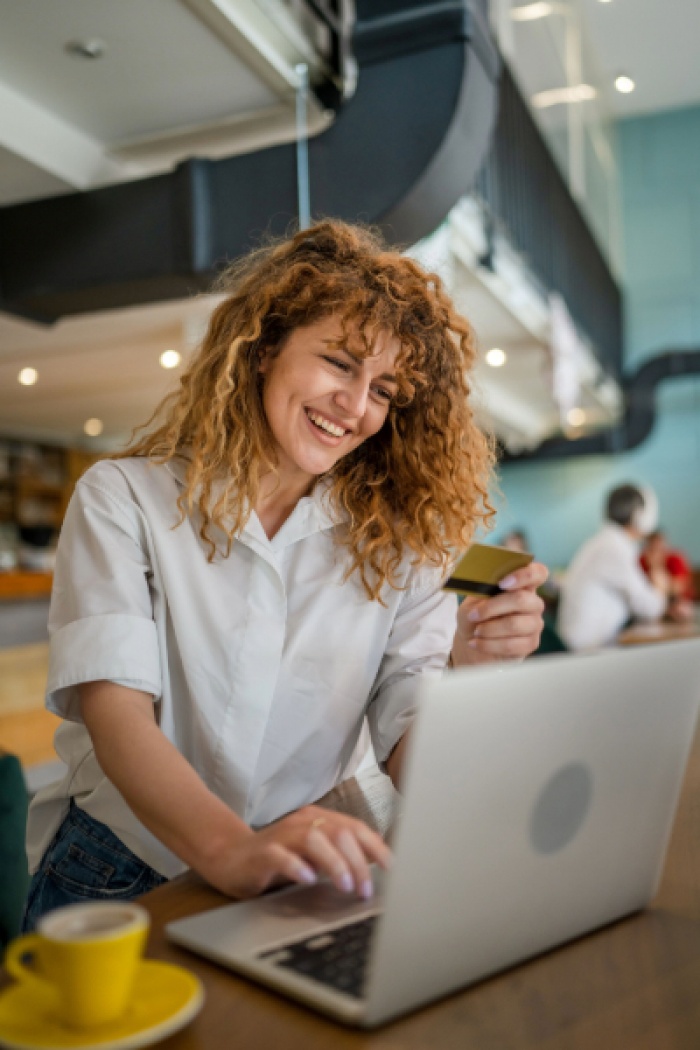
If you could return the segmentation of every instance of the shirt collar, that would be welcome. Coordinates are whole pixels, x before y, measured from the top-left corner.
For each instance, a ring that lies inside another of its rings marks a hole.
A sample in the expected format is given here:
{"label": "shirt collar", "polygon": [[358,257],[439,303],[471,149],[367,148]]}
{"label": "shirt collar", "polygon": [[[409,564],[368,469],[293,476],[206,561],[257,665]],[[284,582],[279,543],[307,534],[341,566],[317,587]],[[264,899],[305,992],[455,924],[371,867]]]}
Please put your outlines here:
{"label": "shirt collar", "polygon": [[[319,479],[310,495],[299,500],[292,513],[271,542],[267,537],[255,512],[251,514],[243,530],[243,535],[239,538],[253,540],[256,546],[260,544],[279,550],[312,534],[332,528],[347,519],[347,514],[338,510],[332,506],[330,498],[331,479],[327,476]],[[182,488],[186,483],[186,476],[189,463],[186,454],[180,454],[165,462],[166,469]],[[214,499],[221,483],[214,485]]]}

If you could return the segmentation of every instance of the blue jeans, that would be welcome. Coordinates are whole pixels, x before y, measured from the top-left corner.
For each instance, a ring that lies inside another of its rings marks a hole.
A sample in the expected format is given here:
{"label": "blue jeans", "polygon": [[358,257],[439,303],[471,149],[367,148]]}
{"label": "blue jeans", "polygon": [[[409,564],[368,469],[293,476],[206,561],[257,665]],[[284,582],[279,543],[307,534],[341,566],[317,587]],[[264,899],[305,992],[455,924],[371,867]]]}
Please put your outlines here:
{"label": "blue jeans", "polygon": [[33,930],[37,922],[46,912],[64,905],[92,901],[126,901],[131,900],[157,887],[167,880],[134,855],[112,832],[106,825],[92,818],[71,801],[69,812],[59,828],[30,883],[22,928],[25,933]]}

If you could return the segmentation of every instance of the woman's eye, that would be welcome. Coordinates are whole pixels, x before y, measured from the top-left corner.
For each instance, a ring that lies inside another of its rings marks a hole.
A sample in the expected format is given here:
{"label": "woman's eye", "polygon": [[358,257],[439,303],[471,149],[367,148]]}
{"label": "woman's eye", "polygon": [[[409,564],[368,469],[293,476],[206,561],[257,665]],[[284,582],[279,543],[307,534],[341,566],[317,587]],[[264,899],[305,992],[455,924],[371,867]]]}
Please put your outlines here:
{"label": "woman's eye", "polygon": [[328,356],[325,359],[325,360],[339,369],[344,372],[350,372],[350,366],[345,362],[339,359]]}
{"label": "woman's eye", "polygon": [[393,395],[391,391],[385,388],[375,388],[375,394],[382,400],[387,402],[391,402]]}

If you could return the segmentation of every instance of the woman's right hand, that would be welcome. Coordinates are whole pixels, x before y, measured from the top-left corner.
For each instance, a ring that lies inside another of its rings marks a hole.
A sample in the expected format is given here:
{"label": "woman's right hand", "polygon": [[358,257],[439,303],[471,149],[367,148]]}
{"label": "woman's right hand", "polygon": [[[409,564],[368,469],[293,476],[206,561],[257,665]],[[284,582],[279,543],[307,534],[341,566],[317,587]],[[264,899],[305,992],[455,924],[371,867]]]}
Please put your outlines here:
{"label": "woman's right hand", "polygon": [[215,857],[197,869],[211,885],[230,896],[243,899],[257,896],[269,888],[287,882],[311,885],[321,876],[328,876],[339,890],[367,899],[372,895],[372,880],[369,865],[375,862],[388,871],[392,860],[391,851],[379,835],[363,822],[347,815],[315,806],[306,806],[257,831],[237,838],[233,845],[220,849]]}
{"label": "woman's right hand", "polygon": [[217,798],[156,724],[152,698],[147,694],[106,680],[80,684],[81,711],[102,769],[143,824],[168,848],[221,892],[233,897],[245,898],[258,895],[270,887],[288,881],[310,885],[321,875],[329,876],[339,889],[364,897],[371,896],[372,885],[369,864],[375,862],[388,869],[392,854],[379,835],[358,819],[316,806],[304,807],[254,833],[221,799]]}

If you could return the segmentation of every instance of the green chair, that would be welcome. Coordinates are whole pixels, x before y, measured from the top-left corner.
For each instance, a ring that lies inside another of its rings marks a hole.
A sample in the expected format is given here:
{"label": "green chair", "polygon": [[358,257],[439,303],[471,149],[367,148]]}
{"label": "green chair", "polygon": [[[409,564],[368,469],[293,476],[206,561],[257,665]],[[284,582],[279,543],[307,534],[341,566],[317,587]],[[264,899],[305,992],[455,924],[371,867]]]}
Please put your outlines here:
{"label": "green chair", "polygon": [[564,652],[568,651],[566,646],[556,631],[554,624],[554,617],[548,610],[544,614],[544,627],[541,636],[539,646],[531,656],[536,656],[559,652]]}
{"label": "green chair", "polygon": [[0,753],[0,958],[9,941],[19,933],[22,916],[29,883],[28,869],[25,848],[25,837],[28,803],[28,794],[19,761],[14,755]]}

